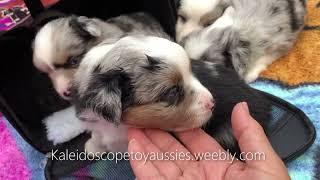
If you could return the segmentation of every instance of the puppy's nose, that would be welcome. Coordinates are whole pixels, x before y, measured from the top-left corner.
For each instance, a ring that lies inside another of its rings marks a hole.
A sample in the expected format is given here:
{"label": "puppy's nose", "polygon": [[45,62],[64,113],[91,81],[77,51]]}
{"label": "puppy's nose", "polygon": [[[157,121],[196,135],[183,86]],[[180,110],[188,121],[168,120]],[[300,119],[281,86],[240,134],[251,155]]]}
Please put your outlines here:
{"label": "puppy's nose", "polygon": [[67,97],[67,98],[71,96],[71,92],[72,91],[68,90],[63,92],[63,96]]}
{"label": "puppy's nose", "polygon": [[202,110],[208,111],[212,111],[215,106],[215,100],[212,95],[212,94],[208,92],[205,92],[201,94],[200,97],[199,101],[198,102],[201,107],[202,108],[204,109]]}
{"label": "puppy's nose", "polygon": [[208,101],[204,102],[204,106],[206,110],[212,111],[214,109],[215,103],[213,99],[209,99],[211,100],[206,100]]}

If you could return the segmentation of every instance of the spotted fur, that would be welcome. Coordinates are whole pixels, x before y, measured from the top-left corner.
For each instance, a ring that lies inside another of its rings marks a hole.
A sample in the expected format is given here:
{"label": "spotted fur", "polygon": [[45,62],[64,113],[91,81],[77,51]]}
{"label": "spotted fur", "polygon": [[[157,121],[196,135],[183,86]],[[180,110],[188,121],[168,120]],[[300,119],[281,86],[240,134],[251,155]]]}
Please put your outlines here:
{"label": "spotted fur", "polygon": [[[275,60],[284,55],[291,49],[304,25],[304,21],[306,12],[304,1],[298,0],[257,0],[253,1],[249,0],[219,0],[207,2],[206,0],[197,1],[187,0],[182,0],[179,12],[185,19],[179,18],[177,24],[177,38],[180,43],[183,44],[190,57],[197,60],[204,59],[229,65],[230,64],[246,82],[252,82],[258,77],[259,73]],[[210,14],[221,13],[219,12],[223,12],[222,16],[218,18],[214,18],[205,24],[200,21]]]}

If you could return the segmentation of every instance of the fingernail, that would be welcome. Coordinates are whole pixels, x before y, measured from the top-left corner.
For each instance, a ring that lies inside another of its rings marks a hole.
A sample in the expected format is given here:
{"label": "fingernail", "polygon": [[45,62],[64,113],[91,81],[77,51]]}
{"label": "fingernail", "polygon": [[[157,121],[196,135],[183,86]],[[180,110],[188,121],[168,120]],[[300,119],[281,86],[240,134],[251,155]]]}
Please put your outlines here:
{"label": "fingernail", "polygon": [[137,140],[133,138],[133,139],[130,140],[128,144],[128,151],[129,151],[133,153],[133,152],[137,152],[141,151],[141,149],[140,145]]}
{"label": "fingernail", "polygon": [[249,110],[247,102],[243,102],[242,101],[241,106],[245,112],[249,114]]}
{"label": "fingernail", "polygon": [[134,138],[132,139],[130,139],[129,144],[135,143],[136,141]]}

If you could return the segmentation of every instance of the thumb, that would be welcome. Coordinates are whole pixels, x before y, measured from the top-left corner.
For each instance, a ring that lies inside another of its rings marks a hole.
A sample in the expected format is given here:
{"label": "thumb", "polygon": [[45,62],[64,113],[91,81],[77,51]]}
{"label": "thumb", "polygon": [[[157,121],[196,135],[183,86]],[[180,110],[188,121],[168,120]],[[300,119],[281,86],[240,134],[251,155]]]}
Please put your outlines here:
{"label": "thumb", "polygon": [[231,120],[232,118],[232,126],[233,132],[239,144],[241,151],[243,152],[242,155],[247,164],[258,168],[269,169],[271,164],[275,169],[280,168],[286,168],[285,167],[282,161],[273,149],[260,124],[254,119],[250,115],[247,103],[243,102],[236,105],[233,110]]}

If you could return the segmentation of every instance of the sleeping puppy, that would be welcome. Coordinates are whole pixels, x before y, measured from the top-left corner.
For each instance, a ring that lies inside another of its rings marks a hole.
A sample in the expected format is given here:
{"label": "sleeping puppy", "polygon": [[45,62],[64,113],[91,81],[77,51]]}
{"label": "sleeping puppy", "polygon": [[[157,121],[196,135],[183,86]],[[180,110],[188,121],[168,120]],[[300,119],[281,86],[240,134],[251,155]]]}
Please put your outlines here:
{"label": "sleeping puppy", "polygon": [[[237,143],[232,133],[230,120],[232,109],[237,102],[247,101],[254,116],[264,128],[270,118],[270,105],[267,99],[253,90],[240,79],[234,71],[215,63],[200,61],[190,61],[185,51],[178,45],[165,39],[147,36],[133,36],[123,38],[115,44],[101,44],[93,48],[87,53],[82,61],[76,74],[73,89],[73,102],[75,106],[63,111],[57,112],[46,120],[48,130],[49,134],[65,134],[64,131],[72,131],[77,132],[78,128],[91,132],[91,139],[86,143],[85,148],[87,152],[95,153],[109,151],[123,152],[127,150],[127,130],[128,126],[148,128],[158,128],[169,131],[182,131],[199,127],[202,127],[225,148],[233,152],[239,152]],[[52,122],[60,121],[63,114],[74,122],[64,123],[64,130]],[[51,135],[53,141],[58,140]]]}
{"label": "sleeping puppy", "polygon": [[39,70],[45,73],[50,77],[55,89],[61,97],[67,100],[70,99],[71,93],[70,89],[72,80],[78,66],[84,54],[90,50],[90,49],[103,41],[106,43],[114,43],[122,37],[129,34],[138,34],[153,35],[166,38],[169,38],[163,31],[161,25],[152,17],[144,13],[134,13],[132,14],[124,15],[107,20],[106,22],[95,18],[89,18],[82,16],[78,17],[74,16],[69,16],[53,20],[49,22],[42,27],[37,34],[34,41],[33,63]]}
{"label": "sleeping puppy", "polygon": [[194,76],[191,71],[190,61],[186,53],[182,47],[175,43],[166,39],[153,36],[126,36],[113,45],[103,43],[91,49],[86,55],[82,61],[75,75],[73,90],[73,102],[78,117],[85,122],[87,128],[91,133],[91,137],[85,145],[86,152],[125,151],[127,143],[121,148],[119,148],[120,139],[114,139],[114,137],[123,137],[123,141],[127,141],[126,132],[127,128],[122,126],[116,127],[116,125],[124,124],[132,126],[148,128],[158,128],[170,131],[181,131],[200,127],[205,124],[211,116],[214,105],[214,100],[211,94]]}
{"label": "sleeping puppy", "polygon": [[179,10],[179,16],[176,28],[176,38],[184,47],[191,58],[196,60],[201,59],[221,63],[227,66],[234,68],[243,79],[248,83],[256,80],[258,76],[267,66],[280,57],[286,54],[292,47],[304,25],[304,20],[306,12],[305,4],[305,0],[257,0],[253,1],[249,0],[202,0],[198,1],[188,0],[181,0]]}
{"label": "sleeping puppy", "polygon": [[177,3],[178,17],[176,25],[176,39],[179,43],[188,35],[193,32],[199,31],[212,24],[220,17],[221,17],[224,11],[230,2],[230,0],[196,0],[198,1],[190,0],[176,0]]}

